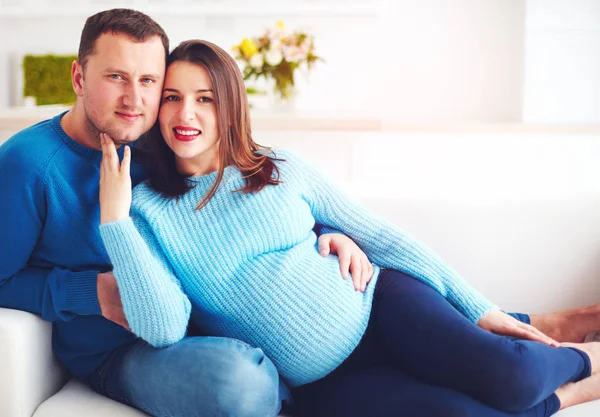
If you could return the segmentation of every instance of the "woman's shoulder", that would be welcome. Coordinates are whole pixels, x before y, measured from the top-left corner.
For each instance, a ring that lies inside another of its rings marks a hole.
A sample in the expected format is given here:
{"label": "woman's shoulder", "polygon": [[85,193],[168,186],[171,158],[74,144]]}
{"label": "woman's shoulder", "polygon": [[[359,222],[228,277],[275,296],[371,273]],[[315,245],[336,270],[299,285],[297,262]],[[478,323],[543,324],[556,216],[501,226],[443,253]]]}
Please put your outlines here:
{"label": "woman's shoulder", "polygon": [[294,151],[287,149],[272,149],[267,155],[274,160],[279,169],[293,169],[296,167],[301,167],[307,164],[303,157]]}
{"label": "woman's shoulder", "polygon": [[275,159],[275,163],[283,177],[297,177],[300,179],[313,178],[315,175],[320,176],[320,171],[313,163],[294,151],[286,149],[278,149],[273,151],[268,155],[274,159]]}
{"label": "woman's shoulder", "polygon": [[133,189],[133,195],[134,199],[140,200],[141,199],[145,199],[155,194],[159,194],[159,193],[151,188],[149,184],[149,180],[145,180],[136,185]]}
{"label": "woman's shoulder", "polygon": [[164,196],[150,186],[149,179],[140,183],[133,188],[132,195],[132,212],[137,212],[148,218],[154,217],[173,200]]}
{"label": "woman's shoulder", "polygon": [[269,148],[271,149],[267,149],[264,153],[270,157],[276,160],[285,160],[289,158],[295,159],[298,158],[297,154],[293,151],[289,149],[281,148]]}

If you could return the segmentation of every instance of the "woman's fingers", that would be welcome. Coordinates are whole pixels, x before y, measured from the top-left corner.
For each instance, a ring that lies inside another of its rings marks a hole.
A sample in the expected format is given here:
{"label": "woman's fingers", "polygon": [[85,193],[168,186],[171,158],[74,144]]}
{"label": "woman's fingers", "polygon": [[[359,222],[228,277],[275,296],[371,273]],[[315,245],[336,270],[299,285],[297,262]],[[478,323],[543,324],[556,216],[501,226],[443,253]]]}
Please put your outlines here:
{"label": "woman's fingers", "polygon": [[339,257],[340,266],[340,270],[341,274],[344,279],[347,279],[349,270],[351,263],[351,259],[350,255],[344,256],[343,255]]}
{"label": "woman's fingers", "polygon": [[546,344],[557,347],[559,346],[559,343],[534,327],[530,325],[524,323],[520,323],[527,333],[531,335],[530,339],[539,341]]}
{"label": "woman's fingers", "polygon": [[118,170],[119,166],[118,157],[114,143],[110,137],[104,133],[100,133],[101,146],[103,154],[102,161],[105,163],[106,167],[114,170]]}
{"label": "woman's fingers", "polygon": [[370,277],[369,278],[368,271],[368,263],[365,258],[366,257],[361,257],[360,264],[361,262],[361,271],[360,284],[359,288],[363,293],[365,289]]}
{"label": "woman's fingers", "polygon": [[354,256],[351,263],[351,274],[354,287],[355,290],[360,291],[362,288],[362,269],[361,265],[360,260],[356,260]]}
{"label": "woman's fingers", "polygon": [[130,174],[131,154],[131,150],[129,146],[125,146],[123,157],[123,160],[121,166],[121,174],[129,176]]}
{"label": "woman's fingers", "polygon": [[130,175],[131,155],[131,150],[129,146],[124,146],[123,159],[119,164],[119,158],[115,144],[112,138],[107,133],[100,133],[100,139],[101,149],[103,154],[101,166],[104,165],[106,169],[110,169],[117,172],[122,172],[123,174]]}

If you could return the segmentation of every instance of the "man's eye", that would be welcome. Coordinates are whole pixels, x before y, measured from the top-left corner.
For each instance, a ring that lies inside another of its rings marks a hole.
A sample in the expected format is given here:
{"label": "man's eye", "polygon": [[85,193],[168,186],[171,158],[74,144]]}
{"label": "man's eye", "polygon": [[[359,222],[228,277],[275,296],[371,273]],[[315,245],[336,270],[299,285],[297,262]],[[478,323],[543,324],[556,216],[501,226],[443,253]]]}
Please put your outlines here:
{"label": "man's eye", "polygon": [[110,74],[110,78],[115,79],[122,79],[122,76],[118,74]]}
{"label": "man's eye", "polygon": [[143,78],[142,81],[143,83],[150,84],[154,82],[154,80],[149,78]]}

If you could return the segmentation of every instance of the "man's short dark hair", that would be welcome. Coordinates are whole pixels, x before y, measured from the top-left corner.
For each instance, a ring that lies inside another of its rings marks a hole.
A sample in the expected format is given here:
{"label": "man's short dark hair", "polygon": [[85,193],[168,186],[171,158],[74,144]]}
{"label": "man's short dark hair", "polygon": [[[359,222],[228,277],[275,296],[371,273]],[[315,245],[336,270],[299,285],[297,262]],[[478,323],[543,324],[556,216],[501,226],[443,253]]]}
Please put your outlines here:
{"label": "man's short dark hair", "polygon": [[169,40],[163,28],[155,21],[147,15],[141,12],[130,9],[118,8],[100,12],[88,18],[82,31],[78,54],[78,60],[81,66],[85,68],[88,57],[93,54],[96,40],[102,35],[106,33],[119,34],[123,34],[132,38],[132,40],[139,42],[144,42],[156,36],[160,38],[165,49],[165,60],[169,53]]}

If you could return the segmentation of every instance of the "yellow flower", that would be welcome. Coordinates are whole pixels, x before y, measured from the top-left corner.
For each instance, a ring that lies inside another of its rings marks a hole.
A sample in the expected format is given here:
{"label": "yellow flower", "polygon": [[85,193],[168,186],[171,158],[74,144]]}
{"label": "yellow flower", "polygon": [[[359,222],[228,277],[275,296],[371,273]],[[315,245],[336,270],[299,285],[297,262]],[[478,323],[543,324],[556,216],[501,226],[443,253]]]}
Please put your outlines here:
{"label": "yellow flower", "polygon": [[239,47],[244,57],[248,59],[258,52],[258,47],[256,43],[251,39],[245,37]]}
{"label": "yellow flower", "polygon": [[279,29],[284,30],[285,30],[285,24],[281,21],[277,21],[276,24]]}

